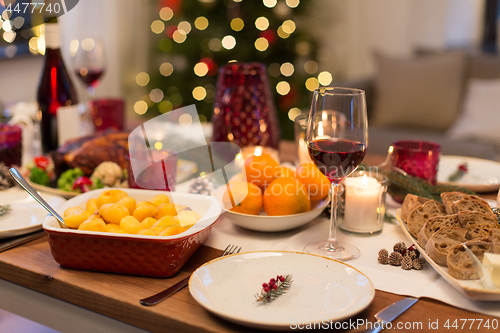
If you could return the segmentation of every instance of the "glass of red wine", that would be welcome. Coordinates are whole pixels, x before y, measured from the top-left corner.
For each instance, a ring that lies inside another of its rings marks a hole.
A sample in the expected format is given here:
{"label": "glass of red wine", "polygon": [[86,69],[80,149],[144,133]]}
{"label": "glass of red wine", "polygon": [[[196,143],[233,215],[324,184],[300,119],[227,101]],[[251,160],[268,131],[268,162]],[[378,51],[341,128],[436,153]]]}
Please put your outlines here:
{"label": "glass of red wine", "polygon": [[89,95],[93,95],[100,82],[100,79],[104,73],[105,69],[105,57],[103,44],[100,40],[91,38],[85,38],[80,42],[76,51],[73,55],[73,67],[76,75],[87,87],[87,91]]}
{"label": "glass of red wine", "polygon": [[328,239],[311,243],[305,246],[305,252],[326,256],[338,260],[349,260],[359,257],[359,249],[352,245],[339,242],[336,235],[338,193],[340,183],[356,169],[364,158],[368,142],[368,131],[365,92],[359,89],[322,87],[315,90],[313,96],[312,104],[309,116],[306,137],[306,142],[311,159],[322,173],[331,181],[332,204],[329,233]]}

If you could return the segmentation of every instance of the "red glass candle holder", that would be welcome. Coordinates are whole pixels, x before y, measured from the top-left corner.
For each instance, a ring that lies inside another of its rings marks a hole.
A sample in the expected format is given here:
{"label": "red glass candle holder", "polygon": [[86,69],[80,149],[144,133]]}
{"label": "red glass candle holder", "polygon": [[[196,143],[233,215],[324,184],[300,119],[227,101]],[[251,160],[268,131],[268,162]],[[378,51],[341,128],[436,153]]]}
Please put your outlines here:
{"label": "red glass candle holder", "polygon": [[91,118],[94,125],[95,131],[102,131],[107,129],[111,129],[121,131],[124,129],[124,99],[101,99],[99,100],[93,100],[89,102],[91,114]]}
{"label": "red glass candle holder", "polygon": [[[151,150],[136,151],[133,156],[128,156],[129,163],[127,172],[129,187],[137,189],[163,190],[168,191],[174,191],[175,187],[178,155],[175,152],[167,150]],[[133,174],[135,169],[137,174]]]}
{"label": "red glass candle holder", "polygon": [[435,186],[437,179],[437,174],[440,155],[440,145],[432,142],[407,140],[395,141],[392,145],[394,149],[391,157],[392,165],[403,170],[411,175],[424,179],[431,184]]}
{"label": "red glass candle holder", "polygon": [[22,157],[22,129],[17,126],[13,126],[6,124],[0,124],[0,162],[6,163],[4,164],[9,167],[14,166],[20,166]]}
{"label": "red glass candle holder", "polygon": [[221,68],[218,78],[217,90],[212,118],[213,130],[213,142],[233,142],[241,147],[250,146],[260,146],[278,149],[281,134],[265,66],[260,63],[229,63]]}

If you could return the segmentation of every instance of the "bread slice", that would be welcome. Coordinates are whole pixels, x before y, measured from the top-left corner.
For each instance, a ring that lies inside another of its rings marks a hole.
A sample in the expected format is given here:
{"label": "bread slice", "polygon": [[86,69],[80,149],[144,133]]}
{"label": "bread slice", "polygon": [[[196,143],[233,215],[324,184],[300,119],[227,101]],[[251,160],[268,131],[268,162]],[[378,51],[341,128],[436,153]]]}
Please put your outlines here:
{"label": "bread slice", "polygon": [[478,211],[486,214],[491,216],[495,216],[491,208],[487,202],[481,198],[473,195],[470,195],[453,203],[452,208],[454,213],[457,213],[461,211]]}
{"label": "bread slice", "polygon": [[461,227],[457,214],[453,214],[451,215],[447,215],[434,217],[427,220],[418,234],[418,241],[421,246],[425,248],[428,241],[433,234],[443,228],[448,227]]}
{"label": "bread slice", "polygon": [[489,233],[489,236],[488,241],[493,243],[493,252],[499,254],[500,254],[500,229],[491,229]]}
{"label": "bread slice", "polygon": [[445,207],[446,213],[449,215],[454,214],[453,209],[453,203],[462,199],[468,196],[467,194],[460,192],[444,192],[440,194],[442,201],[442,202]]}
{"label": "bread slice", "polygon": [[[451,249],[450,247],[447,257],[448,273],[453,277],[457,279],[464,280],[469,280],[478,279],[479,275],[474,267],[472,260],[466,250],[464,244],[454,245]],[[482,261],[485,252],[489,251],[490,247],[487,243],[481,244],[481,242],[475,242],[472,244],[466,243],[470,250],[478,257],[479,261]]]}
{"label": "bread slice", "polygon": [[424,224],[428,219],[433,217],[438,216],[446,215],[445,212],[444,206],[440,203],[434,200],[430,200],[421,205],[414,208],[409,214],[406,222],[409,230],[416,238]]}
{"label": "bread slice", "polygon": [[440,230],[433,234],[426,245],[426,250],[430,258],[434,260],[438,264],[442,266],[447,266],[447,257],[449,249],[456,245],[464,243],[467,239],[466,238],[467,230],[462,228],[448,227]]}
{"label": "bread slice", "polygon": [[467,238],[471,240],[476,239],[485,239],[489,238],[489,234],[490,230],[500,228],[496,218],[481,212],[475,211],[461,211],[457,214],[462,228],[464,228],[468,230]]}
{"label": "bread slice", "polygon": [[401,216],[404,221],[406,221],[409,214],[414,208],[430,200],[432,200],[431,199],[418,196],[411,194],[408,193],[406,196],[402,205],[401,212]]}

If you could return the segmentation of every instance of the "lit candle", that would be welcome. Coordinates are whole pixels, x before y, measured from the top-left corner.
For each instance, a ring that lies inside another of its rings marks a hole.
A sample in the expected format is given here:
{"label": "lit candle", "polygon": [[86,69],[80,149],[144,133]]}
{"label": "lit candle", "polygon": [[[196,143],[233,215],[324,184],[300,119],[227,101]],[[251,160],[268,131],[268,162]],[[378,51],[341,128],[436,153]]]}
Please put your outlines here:
{"label": "lit candle", "polygon": [[260,156],[263,154],[268,154],[275,160],[279,163],[279,155],[277,150],[269,147],[255,146],[249,146],[242,148],[241,152],[243,160],[244,161],[246,161],[249,157],[253,155],[256,156]]}
{"label": "lit candle", "polygon": [[360,177],[349,177],[344,180],[345,190],[345,200],[344,223],[344,228],[353,231],[362,231],[369,232],[379,230],[381,227],[378,216],[381,197],[381,190],[382,186],[376,178],[364,176]]}

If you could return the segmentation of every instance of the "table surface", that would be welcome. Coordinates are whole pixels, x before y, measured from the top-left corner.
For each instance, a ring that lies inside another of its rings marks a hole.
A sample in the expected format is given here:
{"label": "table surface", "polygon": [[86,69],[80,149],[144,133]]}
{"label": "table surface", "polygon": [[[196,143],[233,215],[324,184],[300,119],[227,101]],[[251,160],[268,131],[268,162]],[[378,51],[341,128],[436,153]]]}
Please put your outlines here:
{"label": "table surface", "polygon": [[[117,320],[153,332],[159,332],[168,330],[206,332],[249,332],[253,330],[228,322],[211,314],[203,308],[191,297],[188,287],[156,306],[148,307],[140,306],[139,299],[149,296],[170,286],[186,277],[202,264],[220,255],[222,251],[208,247],[202,246],[176,275],[170,278],[153,278],[73,270],[60,267],[53,259],[46,237],[37,240],[0,253],[0,278],[16,284]],[[418,332],[437,332],[429,327],[429,323],[440,321],[440,329],[446,320],[452,323],[457,319],[459,324],[453,332],[470,332],[468,324],[462,328],[460,323],[467,319],[475,319],[492,320],[494,317],[471,312],[456,308],[435,300],[422,298],[410,309],[394,321],[393,328],[399,323],[407,326],[417,322],[423,323]],[[403,298],[403,296],[377,290],[374,300],[367,309],[345,322],[345,326],[354,321],[361,319],[373,322],[373,315],[386,306]],[[282,159],[289,162],[293,153],[293,143],[283,143],[281,150]],[[383,156],[368,156],[364,162],[371,165],[379,164],[384,160]],[[403,332],[411,332],[417,330],[412,328],[404,329],[397,330]],[[496,194],[491,193],[484,196],[490,198],[495,198]],[[349,329],[340,331],[358,332],[363,330]]]}

